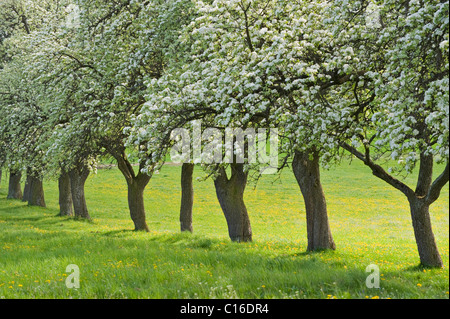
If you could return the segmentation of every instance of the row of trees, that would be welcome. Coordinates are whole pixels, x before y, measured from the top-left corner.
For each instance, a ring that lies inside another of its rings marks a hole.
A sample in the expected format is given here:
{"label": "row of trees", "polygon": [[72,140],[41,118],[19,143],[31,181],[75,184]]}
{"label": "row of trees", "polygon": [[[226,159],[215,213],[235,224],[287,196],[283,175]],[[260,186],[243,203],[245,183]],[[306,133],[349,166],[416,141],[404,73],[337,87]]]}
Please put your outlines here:
{"label": "row of trees", "polygon": [[[366,1],[209,0],[147,1],[121,0],[4,0],[0,5],[0,166],[7,167],[10,173],[8,198],[22,198],[20,182],[22,172],[27,176],[24,197],[32,205],[45,205],[42,177],[59,178],[61,214],[90,218],[84,196],[84,184],[99,157],[107,155],[114,158],[127,183],[130,215],[136,230],[147,230],[143,193],[154,172],[162,166],[174,142],[171,135],[174,129],[195,127],[196,123],[224,132],[227,128],[278,129],[280,139],[279,170],[291,167],[304,197],[307,222],[308,250],[336,249],[328,220],[326,200],[320,181],[320,166],[330,168],[350,155],[364,163],[373,174],[404,194],[408,200],[421,264],[440,267],[442,263],[431,226],[429,208],[448,181],[448,66],[448,1],[400,1],[388,0]],[[245,188],[251,176],[261,171],[248,161],[250,154],[234,143],[232,163],[201,163],[202,168],[213,178],[217,196],[227,222],[230,238],[235,241],[252,241],[252,230],[244,199]],[[196,162],[194,158],[182,166],[181,178],[182,194],[180,215],[181,229],[192,231],[193,171]],[[419,172],[415,189],[396,178],[398,173],[410,173],[417,167]],[[445,163],[445,170],[433,180],[433,168],[436,163]],[[130,153],[137,158],[140,167],[135,170],[129,157]]]}

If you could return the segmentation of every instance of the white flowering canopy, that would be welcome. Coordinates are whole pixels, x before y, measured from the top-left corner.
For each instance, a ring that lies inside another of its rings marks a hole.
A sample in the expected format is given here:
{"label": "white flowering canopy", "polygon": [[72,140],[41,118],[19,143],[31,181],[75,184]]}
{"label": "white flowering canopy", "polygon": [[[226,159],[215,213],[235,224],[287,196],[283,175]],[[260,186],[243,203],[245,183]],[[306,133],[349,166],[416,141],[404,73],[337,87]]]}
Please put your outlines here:
{"label": "white flowering canopy", "polygon": [[[449,35],[448,2],[435,0],[398,2],[393,0],[368,1],[340,0],[327,1],[249,0],[220,0],[210,1],[188,0],[143,2],[127,0],[112,3],[101,1],[4,0],[1,5],[20,4],[29,20],[1,45],[15,58],[3,67],[1,86],[11,97],[20,96],[14,103],[0,102],[11,123],[23,121],[33,112],[33,104],[41,111],[35,122],[44,139],[32,143],[35,150],[37,142],[49,160],[58,163],[83,151],[92,154],[102,150],[106,144],[123,148],[126,140],[129,148],[138,150],[140,160],[148,170],[164,158],[171,143],[169,137],[173,129],[190,127],[193,120],[202,120],[205,126],[222,129],[226,127],[255,128],[277,128],[282,139],[281,152],[291,155],[294,151],[313,150],[319,152],[325,165],[337,160],[342,143],[370,149],[375,158],[389,155],[397,167],[411,171],[422,154],[431,154],[436,161],[448,162],[448,65]],[[3,132],[9,124],[0,118]]]}

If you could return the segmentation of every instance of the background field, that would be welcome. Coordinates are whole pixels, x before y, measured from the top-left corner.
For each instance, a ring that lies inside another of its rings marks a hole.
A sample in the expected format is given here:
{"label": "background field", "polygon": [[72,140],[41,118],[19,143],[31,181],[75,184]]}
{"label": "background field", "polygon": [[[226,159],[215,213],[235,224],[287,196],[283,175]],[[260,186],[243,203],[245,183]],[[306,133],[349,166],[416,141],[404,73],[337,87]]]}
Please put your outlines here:
{"label": "background field", "polygon": [[[30,207],[20,201],[6,200],[7,178],[4,173],[0,187],[0,298],[357,298],[449,298],[449,194],[447,185],[431,210],[433,227],[440,251],[445,265],[443,269],[425,269],[418,267],[419,261],[407,202],[403,195],[377,179],[360,163],[353,162],[321,173],[327,199],[331,228],[338,250],[306,254],[306,219],[301,194],[291,171],[286,170],[277,181],[273,176],[265,176],[256,187],[248,186],[246,193],[246,202],[252,224],[254,242],[244,244],[231,243],[227,234],[226,223],[216,198],[212,180],[195,183],[194,234],[180,234],[178,218],[180,197],[180,166],[165,166],[150,182],[145,192],[147,219],[151,233],[134,232],[127,205],[125,180],[117,169],[103,169],[89,177],[86,187],[87,203],[93,222],[58,217],[58,195],[56,182],[47,180],[44,185],[48,209]],[[66,268],[71,263],[80,267],[81,288],[69,289],[65,286]],[[381,270],[381,285],[379,289],[366,288],[366,266],[376,264]],[[195,177],[203,176],[200,168],[196,168]],[[413,183],[413,176],[406,180]]]}

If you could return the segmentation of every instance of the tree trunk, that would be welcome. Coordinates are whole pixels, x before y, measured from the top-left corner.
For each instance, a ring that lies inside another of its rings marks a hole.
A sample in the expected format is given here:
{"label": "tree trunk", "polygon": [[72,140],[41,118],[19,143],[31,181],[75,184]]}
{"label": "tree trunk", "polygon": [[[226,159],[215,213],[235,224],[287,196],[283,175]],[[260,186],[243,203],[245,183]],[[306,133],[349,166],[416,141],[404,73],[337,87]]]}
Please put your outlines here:
{"label": "tree trunk", "polygon": [[421,151],[420,158],[419,172],[415,191],[406,193],[410,206],[410,210],[415,237],[421,264],[428,267],[442,267],[443,265],[441,257],[438,250],[432,228],[429,211],[430,203],[428,195],[431,190],[434,161],[433,156]]}
{"label": "tree trunk", "polygon": [[243,164],[231,164],[231,168],[232,174],[230,179],[228,179],[225,169],[221,168],[218,176],[214,181],[217,197],[227,222],[230,240],[238,242],[247,242],[252,241],[252,231],[249,216],[244,201],[244,193],[247,182],[247,178],[248,174],[243,170]]}
{"label": "tree trunk", "polygon": [[143,194],[146,186],[152,177],[141,172],[142,166],[139,167],[139,172],[136,174],[131,164],[127,158],[124,148],[120,149],[115,148],[110,150],[111,153],[117,161],[119,170],[121,171],[125,178],[128,188],[128,202],[130,215],[135,227],[135,231],[143,231],[150,232],[146,221],[146,217]]}
{"label": "tree trunk", "polygon": [[71,188],[70,177],[68,173],[64,171],[62,171],[60,176],[58,180],[59,194],[59,203],[60,209],[59,216],[72,216],[73,214],[73,205]]}
{"label": "tree trunk", "polygon": [[[293,171],[301,190],[304,199],[305,205],[307,223],[308,251],[313,251],[325,249],[335,249],[336,247],[332,237],[328,219],[327,209],[325,197],[320,180],[320,172],[319,157],[316,152],[296,152],[293,161]],[[310,155],[313,155],[313,160],[310,159]]]}
{"label": "tree trunk", "polygon": [[186,231],[193,232],[192,218],[193,206],[194,195],[193,182],[193,178],[194,164],[184,163],[182,166],[181,182],[182,194],[180,212],[180,222],[181,232]]}
{"label": "tree trunk", "polygon": [[23,196],[20,183],[21,177],[21,172],[12,171],[10,172],[9,185],[7,199],[19,199],[21,200]]}
{"label": "tree trunk", "polygon": [[128,181],[128,200],[130,215],[135,227],[135,231],[144,231],[149,232],[149,229],[147,225],[146,220],[143,194],[146,186],[150,178],[146,181],[141,178],[134,178]]}
{"label": "tree trunk", "polygon": [[37,206],[46,207],[43,187],[42,178],[36,177],[32,175],[31,174],[29,189],[28,205],[33,206]]}
{"label": "tree trunk", "polygon": [[91,218],[88,212],[87,206],[86,202],[84,189],[86,180],[89,175],[89,169],[84,165],[77,165],[79,166],[69,171],[71,191],[72,193],[72,199],[75,217],[90,219]]}
{"label": "tree trunk", "polygon": [[31,173],[30,175],[27,171],[27,176],[25,182],[23,194],[22,199],[23,202],[27,202],[30,200],[31,192],[31,186],[32,182],[31,177]]}
{"label": "tree trunk", "polygon": [[443,263],[436,243],[432,228],[428,205],[424,201],[424,200],[417,197],[409,200],[413,227],[421,264],[427,267],[443,267]]}

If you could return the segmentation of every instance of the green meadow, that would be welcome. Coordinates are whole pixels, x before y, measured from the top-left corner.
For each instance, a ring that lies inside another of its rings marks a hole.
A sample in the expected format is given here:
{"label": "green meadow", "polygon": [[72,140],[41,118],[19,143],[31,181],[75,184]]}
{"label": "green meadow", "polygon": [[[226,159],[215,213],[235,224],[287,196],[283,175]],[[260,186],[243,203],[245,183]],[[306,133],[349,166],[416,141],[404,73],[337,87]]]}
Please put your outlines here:
{"label": "green meadow", "polygon": [[[194,181],[195,195],[193,223],[195,233],[179,233],[180,167],[167,164],[150,182],[145,193],[147,220],[151,233],[135,232],[128,212],[126,183],[120,172],[115,168],[98,170],[97,175],[91,175],[86,184],[87,203],[92,222],[59,216],[57,181],[46,180],[44,184],[47,208],[31,207],[20,201],[6,199],[7,177],[5,171],[0,186],[0,298],[340,298],[382,299],[389,298],[449,298],[449,199],[448,184],[444,189],[439,200],[431,206],[433,228],[444,265],[443,269],[428,269],[420,266],[407,201],[402,194],[376,178],[360,163],[352,162],[322,172],[322,180],[327,200],[331,230],[337,247],[336,251],[307,252],[306,219],[300,190],[291,171],[287,170],[279,176],[264,176],[256,185],[248,185],[245,197],[253,229],[253,243],[233,243],[229,240],[225,220],[217,200],[212,180]],[[66,266],[76,264],[80,270],[80,289],[66,288]],[[380,288],[366,287],[366,267],[372,264],[377,265],[380,271]],[[202,177],[204,173],[196,167],[195,177]],[[415,175],[405,179],[413,185]]]}

